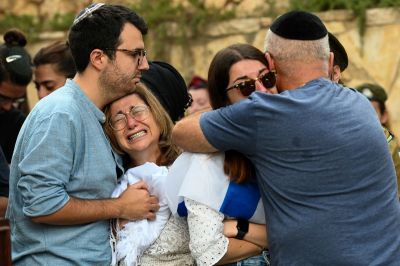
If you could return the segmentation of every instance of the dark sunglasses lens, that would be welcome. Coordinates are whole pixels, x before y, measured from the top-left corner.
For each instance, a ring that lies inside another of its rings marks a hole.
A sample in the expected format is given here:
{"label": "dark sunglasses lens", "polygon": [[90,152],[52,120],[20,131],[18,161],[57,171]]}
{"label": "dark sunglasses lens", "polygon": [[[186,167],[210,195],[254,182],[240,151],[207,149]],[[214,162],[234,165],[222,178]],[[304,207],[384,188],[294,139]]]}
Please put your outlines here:
{"label": "dark sunglasses lens", "polygon": [[247,80],[239,84],[239,88],[243,96],[248,96],[253,92],[255,91],[255,80]]}
{"label": "dark sunglasses lens", "polygon": [[270,72],[266,74],[261,78],[261,81],[265,87],[269,89],[275,86],[276,82],[275,72]]}

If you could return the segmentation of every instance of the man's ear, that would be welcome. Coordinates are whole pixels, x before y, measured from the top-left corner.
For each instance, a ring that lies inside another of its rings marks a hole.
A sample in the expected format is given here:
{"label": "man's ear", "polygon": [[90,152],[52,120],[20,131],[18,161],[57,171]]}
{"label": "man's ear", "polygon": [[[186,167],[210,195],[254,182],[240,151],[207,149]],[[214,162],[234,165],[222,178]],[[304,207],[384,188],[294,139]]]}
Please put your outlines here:
{"label": "man's ear", "polygon": [[328,76],[332,77],[334,64],[334,53],[332,52],[329,53],[328,69]]}
{"label": "man's ear", "polygon": [[265,57],[268,62],[269,68],[270,71],[274,70],[276,71],[273,58],[272,59],[271,53],[270,55],[267,51],[265,54]]}
{"label": "man's ear", "polygon": [[94,68],[98,70],[102,70],[107,64],[108,60],[108,58],[101,49],[95,49],[90,53],[89,62]]}

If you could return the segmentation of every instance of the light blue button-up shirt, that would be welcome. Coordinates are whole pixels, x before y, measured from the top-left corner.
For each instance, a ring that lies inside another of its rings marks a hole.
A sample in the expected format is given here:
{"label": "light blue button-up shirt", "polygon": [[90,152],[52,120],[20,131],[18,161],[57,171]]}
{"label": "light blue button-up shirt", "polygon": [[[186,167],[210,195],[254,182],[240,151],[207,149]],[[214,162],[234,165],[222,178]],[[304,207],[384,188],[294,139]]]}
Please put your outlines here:
{"label": "light blue button-up shirt", "polygon": [[74,81],[67,80],[66,85],[39,102],[31,112],[23,125],[17,140],[11,165],[9,203],[7,214],[11,224],[12,256],[14,265],[109,265],[111,258],[111,251],[109,243],[109,220],[101,221],[80,225],[53,225],[33,223],[30,218],[54,213],[63,207],[68,201],[70,197],[85,199],[102,199],[109,198],[117,182],[116,168],[118,164],[102,128],[105,118],[104,114],[91,102]]}

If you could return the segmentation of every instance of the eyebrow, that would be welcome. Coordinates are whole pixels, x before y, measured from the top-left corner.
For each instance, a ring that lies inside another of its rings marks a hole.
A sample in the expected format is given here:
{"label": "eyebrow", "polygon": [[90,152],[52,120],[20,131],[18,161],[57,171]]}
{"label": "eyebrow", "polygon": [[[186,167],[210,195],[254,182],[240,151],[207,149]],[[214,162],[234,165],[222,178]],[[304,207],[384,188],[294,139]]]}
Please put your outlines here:
{"label": "eyebrow", "polygon": [[[244,79],[251,79],[246,75],[242,76],[241,76],[235,79],[233,82],[234,83],[239,80]],[[264,71],[269,68],[266,67],[264,68],[263,68],[258,71],[258,75],[259,75]]]}

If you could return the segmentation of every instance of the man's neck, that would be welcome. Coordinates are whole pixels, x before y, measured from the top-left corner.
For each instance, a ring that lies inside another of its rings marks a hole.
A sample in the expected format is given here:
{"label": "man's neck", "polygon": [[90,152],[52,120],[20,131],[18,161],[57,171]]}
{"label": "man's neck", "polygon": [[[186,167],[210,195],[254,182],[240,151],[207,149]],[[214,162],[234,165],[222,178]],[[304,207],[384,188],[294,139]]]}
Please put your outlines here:
{"label": "man's neck", "polygon": [[328,70],[324,66],[321,62],[310,62],[312,63],[302,64],[295,68],[296,70],[289,73],[282,72],[277,69],[278,78],[277,79],[278,83],[277,83],[279,91],[292,90],[303,86],[309,82],[316,79],[321,78],[329,78]]}
{"label": "man's neck", "polygon": [[103,98],[101,94],[100,88],[98,86],[98,78],[92,73],[88,72],[84,72],[82,73],[77,73],[75,77],[74,76],[74,81],[78,84],[81,89],[90,100],[100,109],[102,109],[105,105],[104,99]]}

